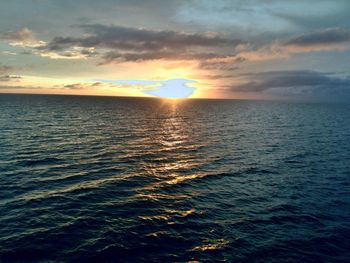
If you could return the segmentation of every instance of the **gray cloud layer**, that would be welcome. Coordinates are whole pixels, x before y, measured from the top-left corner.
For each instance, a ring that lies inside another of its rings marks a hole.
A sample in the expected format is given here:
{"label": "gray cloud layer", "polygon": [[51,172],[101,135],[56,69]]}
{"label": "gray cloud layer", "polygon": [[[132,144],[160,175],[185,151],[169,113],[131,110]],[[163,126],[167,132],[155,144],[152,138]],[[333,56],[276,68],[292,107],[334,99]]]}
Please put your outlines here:
{"label": "gray cloud layer", "polygon": [[350,41],[350,31],[340,28],[332,28],[330,29],[318,30],[318,31],[307,34],[303,34],[299,36],[293,38],[286,42],[285,45],[290,46],[306,47],[319,46],[323,46],[346,43]]}
{"label": "gray cloud layer", "polygon": [[307,70],[299,70],[295,71],[274,71],[259,73],[254,73],[242,75],[244,78],[254,79],[254,81],[250,81],[240,85],[236,85],[232,87],[232,91],[247,92],[263,92],[272,89],[302,89],[306,93],[311,92],[334,91],[335,93],[339,90],[345,90],[350,91],[350,77],[341,77],[330,74]]}
{"label": "gray cloud layer", "polygon": [[[99,59],[101,64],[157,60],[188,61],[198,61],[200,68],[209,70],[213,69],[226,71],[236,67],[232,65],[248,60],[267,60],[282,58],[289,54],[304,52],[350,48],[350,31],[342,28],[330,28],[302,34],[291,38],[286,41],[279,41],[263,46],[249,44],[240,39],[236,39],[217,34],[189,33],[174,31],[161,31],[100,24],[87,24],[73,26],[83,30],[83,34],[73,37],[54,37],[50,42],[34,41],[32,32],[26,28],[16,31],[2,34],[8,41],[22,41],[21,45],[34,48],[32,53],[53,58],[86,58],[95,57]],[[23,44],[23,40],[28,42],[31,38],[31,43]]]}
{"label": "gray cloud layer", "polygon": [[228,48],[232,49],[243,42],[241,40],[222,37],[217,35],[188,33],[173,31],[161,31],[115,26],[109,26],[97,24],[79,25],[78,27],[83,29],[87,35],[79,37],[56,37],[44,46],[38,48],[39,50],[51,52],[60,52],[62,56],[69,50],[74,47],[84,48],[103,49],[110,50],[102,56],[105,62],[109,63],[114,62],[163,59],[174,60],[203,60],[215,58],[221,58],[230,55],[226,52],[222,53],[212,50],[218,48]]}

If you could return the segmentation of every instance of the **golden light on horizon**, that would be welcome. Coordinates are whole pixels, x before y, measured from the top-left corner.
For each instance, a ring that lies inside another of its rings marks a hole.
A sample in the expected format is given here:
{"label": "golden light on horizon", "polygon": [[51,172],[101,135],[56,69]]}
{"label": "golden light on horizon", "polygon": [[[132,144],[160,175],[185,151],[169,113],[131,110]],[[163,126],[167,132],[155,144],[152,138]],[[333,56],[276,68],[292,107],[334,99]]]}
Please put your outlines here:
{"label": "golden light on horizon", "polygon": [[[69,95],[91,95],[141,97],[158,97],[168,99],[205,98],[208,90],[207,80],[200,78],[198,74],[194,68],[188,65],[176,65],[179,67],[171,67],[167,65],[159,63],[155,65],[148,63],[144,63],[154,67],[153,72],[148,68],[137,75],[137,79],[132,79],[132,71],[125,74],[116,74],[115,78],[107,75],[105,79],[103,76],[96,78],[91,77],[77,78],[68,77],[66,78],[58,78],[57,76],[47,77],[42,76],[22,75],[20,79],[16,82],[9,83],[7,92],[13,92],[14,87],[24,93],[66,94]],[[127,79],[131,80],[131,84],[125,83]],[[142,84],[143,80],[149,83]],[[149,84],[151,82],[154,84]]]}

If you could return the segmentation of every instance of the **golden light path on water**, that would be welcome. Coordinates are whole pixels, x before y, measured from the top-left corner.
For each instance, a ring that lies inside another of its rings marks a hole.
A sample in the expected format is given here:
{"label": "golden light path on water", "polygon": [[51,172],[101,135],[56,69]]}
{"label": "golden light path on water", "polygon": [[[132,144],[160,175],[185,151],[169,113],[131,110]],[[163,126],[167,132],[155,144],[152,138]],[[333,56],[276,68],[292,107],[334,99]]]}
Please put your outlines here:
{"label": "golden light path on water", "polygon": [[[164,188],[181,183],[185,181],[206,176],[208,174],[194,172],[188,174],[187,171],[192,171],[209,161],[205,159],[200,160],[196,153],[197,149],[203,146],[195,139],[189,124],[191,120],[187,117],[181,115],[181,109],[182,104],[186,103],[186,99],[182,99],[164,98],[159,106],[163,108],[162,113],[166,109],[166,116],[156,116],[156,122],[152,119],[146,120],[149,124],[140,126],[134,130],[136,138],[140,136],[140,140],[135,140],[130,143],[134,144],[129,146],[132,150],[127,157],[130,158],[140,155],[149,157],[147,161],[141,161],[142,169],[151,177],[156,179],[154,182],[139,189],[140,197],[148,199],[156,199],[161,198],[171,199],[186,198],[186,195],[181,196],[163,195],[158,191]],[[187,211],[179,211],[180,214],[188,214]],[[152,136],[142,136],[148,134]]]}
{"label": "golden light path on water", "polygon": [[[191,104],[191,100],[184,98],[162,98],[155,104],[145,104],[142,110],[150,106],[150,115],[144,115],[144,118],[132,119],[128,120],[133,123],[125,136],[131,139],[124,142],[122,147],[115,145],[112,152],[119,152],[117,163],[132,163],[132,169],[127,169],[123,172],[101,178],[99,177],[45,190],[35,190],[20,197],[23,201],[30,202],[49,199],[53,197],[71,195],[82,190],[95,192],[111,185],[116,185],[134,181],[143,183],[134,187],[132,196],[121,200],[102,201],[98,203],[105,208],[116,205],[123,206],[128,205],[132,206],[143,203],[151,207],[146,210],[141,209],[136,216],[137,220],[141,225],[148,224],[175,226],[185,220],[200,217],[206,213],[205,209],[191,205],[191,200],[204,193],[200,191],[177,191],[178,188],[184,189],[186,185],[213,175],[214,173],[201,169],[217,159],[209,156],[201,153],[202,148],[208,146],[212,141],[202,141],[200,134],[193,129],[201,129],[200,122],[196,109],[191,107],[189,111],[185,111]],[[208,239],[193,245],[188,251],[202,251],[219,250],[228,245],[227,240],[221,238],[215,239]],[[145,237],[153,237],[166,236],[170,234],[169,230],[158,231],[152,230],[145,234]],[[35,181],[43,183],[49,183],[56,180],[62,180],[62,177],[37,177]],[[83,173],[76,173],[72,175],[63,177],[66,181],[88,176]],[[153,209],[152,206],[160,204],[164,202],[169,204]],[[180,205],[188,202],[188,205]],[[137,116],[135,111],[133,116]]]}
{"label": "golden light path on water", "polygon": [[[188,101],[186,98],[164,98],[159,106],[163,109],[159,111],[165,114],[150,117],[145,123],[134,130],[134,135],[141,139],[132,141],[128,148],[133,150],[128,153],[127,158],[136,158],[140,155],[148,158],[140,162],[140,169],[146,173],[152,182],[137,189],[136,194],[133,198],[134,202],[144,200],[151,202],[161,202],[167,199],[175,204],[172,208],[166,207],[160,209],[154,213],[146,213],[137,217],[144,222],[158,224],[162,222],[167,225],[174,225],[185,218],[191,218],[201,216],[206,212],[200,209],[192,207],[180,207],[185,200],[189,201],[195,196],[202,194],[195,191],[191,193],[172,191],[172,187],[183,187],[183,184],[213,175],[209,172],[200,171],[200,168],[209,164],[214,160],[198,154],[198,150],[207,145],[204,141],[200,142],[197,137],[198,135],[194,132],[192,123],[194,115],[184,115],[182,109]],[[222,238],[217,240],[205,240],[202,245],[197,246],[193,246],[192,251],[199,251],[218,250],[227,245],[228,241]],[[147,234],[155,237],[165,235],[166,231],[158,231]],[[179,204],[179,208],[175,205]],[[150,136],[143,136],[146,134]]]}

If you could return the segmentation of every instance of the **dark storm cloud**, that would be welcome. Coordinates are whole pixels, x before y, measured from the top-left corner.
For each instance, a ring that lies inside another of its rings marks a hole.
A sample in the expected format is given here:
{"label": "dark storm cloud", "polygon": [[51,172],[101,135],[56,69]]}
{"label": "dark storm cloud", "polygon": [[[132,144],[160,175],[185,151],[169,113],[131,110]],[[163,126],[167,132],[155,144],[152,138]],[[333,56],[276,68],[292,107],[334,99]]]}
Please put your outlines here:
{"label": "dark storm cloud", "polygon": [[240,75],[246,78],[253,79],[254,80],[238,85],[233,86],[232,89],[234,91],[245,92],[263,92],[270,89],[277,88],[287,89],[290,88],[311,88],[319,91],[324,90],[345,89],[350,88],[350,77],[341,77],[333,75],[329,73],[325,73],[308,70],[303,70],[301,71],[297,70],[295,71],[274,71],[259,73],[255,73]]}
{"label": "dark storm cloud", "polygon": [[[105,62],[134,61],[163,59],[184,60],[204,60],[214,58],[221,58],[228,55],[207,51],[215,48],[226,47],[233,48],[242,43],[242,40],[222,37],[217,35],[209,34],[188,33],[173,31],[161,31],[115,26],[109,26],[97,24],[91,25],[79,25],[78,27],[84,29],[85,35],[78,37],[55,37],[44,46],[38,48],[39,50],[49,52],[59,52],[63,56],[66,51],[75,47],[95,49],[105,49],[110,50],[102,56]],[[199,52],[194,49],[207,50]]]}
{"label": "dark storm cloud", "polygon": [[327,29],[321,30],[307,34],[303,34],[299,36],[295,37],[291,39],[284,44],[287,46],[307,47],[318,46],[324,46],[338,44],[342,44],[348,42],[350,42],[350,31],[340,28],[329,28],[331,29]]}

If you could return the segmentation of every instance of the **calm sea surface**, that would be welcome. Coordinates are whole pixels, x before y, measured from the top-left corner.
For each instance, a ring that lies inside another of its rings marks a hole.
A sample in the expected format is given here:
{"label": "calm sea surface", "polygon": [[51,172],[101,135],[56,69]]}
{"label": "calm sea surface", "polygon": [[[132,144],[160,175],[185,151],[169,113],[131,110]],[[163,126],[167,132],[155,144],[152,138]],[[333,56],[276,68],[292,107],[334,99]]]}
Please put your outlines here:
{"label": "calm sea surface", "polygon": [[350,104],[316,104],[275,102],[208,100],[190,100],[175,102],[155,99],[29,95],[0,95],[0,261],[7,262],[47,261],[80,262],[178,262],[196,261],[209,262],[350,262]]}

